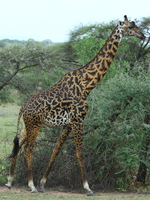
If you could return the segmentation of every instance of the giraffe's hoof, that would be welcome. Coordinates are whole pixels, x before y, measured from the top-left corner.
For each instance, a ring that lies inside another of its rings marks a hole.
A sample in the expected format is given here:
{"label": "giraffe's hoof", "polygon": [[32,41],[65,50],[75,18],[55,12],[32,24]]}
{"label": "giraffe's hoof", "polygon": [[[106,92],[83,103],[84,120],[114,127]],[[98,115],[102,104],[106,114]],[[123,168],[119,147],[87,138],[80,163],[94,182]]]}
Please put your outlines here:
{"label": "giraffe's hoof", "polygon": [[94,196],[94,193],[92,192],[88,193],[87,192],[87,196]]}
{"label": "giraffe's hoof", "polygon": [[32,193],[38,193],[38,191],[39,190],[35,189],[30,192]]}
{"label": "giraffe's hoof", "polygon": [[39,189],[39,192],[44,193],[46,193],[45,189],[41,189],[40,191]]}
{"label": "giraffe's hoof", "polygon": [[9,189],[11,189],[11,186],[7,184],[4,185]]}

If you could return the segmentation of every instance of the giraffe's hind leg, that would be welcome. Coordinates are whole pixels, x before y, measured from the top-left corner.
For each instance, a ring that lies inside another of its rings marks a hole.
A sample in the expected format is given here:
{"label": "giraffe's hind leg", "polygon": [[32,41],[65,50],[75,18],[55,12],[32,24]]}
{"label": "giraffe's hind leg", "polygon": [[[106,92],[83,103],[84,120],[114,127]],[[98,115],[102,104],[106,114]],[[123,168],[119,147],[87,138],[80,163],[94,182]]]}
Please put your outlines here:
{"label": "giraffe's hind leg", "polygon": [[[14,142],[18,143],[19,142],[19,146],[18,145],[18,144],[15,144],[14,145],[14,150],[15,148],[17,149],[15,150],[12,156],[9,157],[12,157],[12,162],[10,172],[8,178],[8,182],[4,185],[7,187],[10,189],[11,189],[12,184],[14,176],[14,171],[16,164],[18,154],[21,147],[24,143],[26,140],[26,131],[25,127],[24,127],[21,132],[19,136],[20,137],[15,139],[18,140]],[[19,147],[16,148],[15,146],[16,145]]]}
{"label": "giraffe's hind leg", "polygon": [[34,146],[35,140],[37,136],[41,125],[37,125],[37,126],[35,125],[34,127],[29,125],[30,126],[26,125],[27,137],[27,139],[25,147],[25,154],[27,163],[28,171],[28,186],[31,190],[32,193],[36,193],[38,192],[35,186],[34,185],[33,181],[32,166],[32,154]]}
{"label": "giraffe's hind leg", "polygon": [[53,164],[57,155],[59,154],[60,150],[68,136],[71,130],[70,126],[64,126],[61,132],[60,133],[59,138],[58,138],[56,143],[53,149],[49,163],[43,176],[40,182],[40,192],[45,192],[44,186],[46,182],[48,175]]}

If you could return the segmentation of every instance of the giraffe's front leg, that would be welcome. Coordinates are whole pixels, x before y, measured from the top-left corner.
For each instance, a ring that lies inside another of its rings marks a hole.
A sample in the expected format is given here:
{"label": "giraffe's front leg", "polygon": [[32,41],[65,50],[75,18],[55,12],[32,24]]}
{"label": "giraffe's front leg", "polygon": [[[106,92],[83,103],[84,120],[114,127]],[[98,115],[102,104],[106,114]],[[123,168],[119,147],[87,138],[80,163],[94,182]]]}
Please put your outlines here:
{"label": "giraffe's front leg", "polygon": [[76,155],[80,166],[81,176],[82,174],[83,187],[87,192],[87,196],[93,196],[94,194],[92,190],[90,188],[88,183],[86,179],[85,173],[85,169],[83,163],[82,153],[83,147],[82,134],[83,128],[83,124],[79,123],[77,124],[73,124],[73,128],[72,128],[74,135],[75,144],[76,148]]}

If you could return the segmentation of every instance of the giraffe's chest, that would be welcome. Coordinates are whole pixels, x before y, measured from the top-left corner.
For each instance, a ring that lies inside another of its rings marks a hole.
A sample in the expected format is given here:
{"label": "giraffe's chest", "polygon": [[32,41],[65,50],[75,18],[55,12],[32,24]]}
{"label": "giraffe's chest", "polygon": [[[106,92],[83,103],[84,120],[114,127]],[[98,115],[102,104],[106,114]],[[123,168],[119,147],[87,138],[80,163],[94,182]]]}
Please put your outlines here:
{"label": "giraffe's chest", "polygon": [[43,120],[45,125],[51,127],[55,127],[59,126],[68,125],[70,123],[71,119],[71,113],[68,111],[64,109],[64,110],[57,111],[57,110],[51,112],[46,114],[45,116],[44,114]]}

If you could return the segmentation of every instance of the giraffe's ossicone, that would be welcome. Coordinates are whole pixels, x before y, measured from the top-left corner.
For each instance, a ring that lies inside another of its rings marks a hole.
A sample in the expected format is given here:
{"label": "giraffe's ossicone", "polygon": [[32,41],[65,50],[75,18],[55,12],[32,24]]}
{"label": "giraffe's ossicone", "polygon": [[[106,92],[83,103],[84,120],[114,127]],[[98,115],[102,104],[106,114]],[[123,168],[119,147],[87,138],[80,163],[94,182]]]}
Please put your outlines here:
{"label": "giraffe's ossicone", "polygon": [[14,171],[19,150],[24,143],[25,145],[25,153],[27,162],[28,170],[28,185],[32,192],[38,192],[34,185],[32,171],[32,153],[36,137],[42,124],[50,127],[54,127],[61,126],[63,127],[52,152],[50,160],[45,172],[40,182],[41,191],[44,192],[44,186],[46,182],[48,175],[56,157],[58,154],[64,142],[71,131],[73,131],[76,150],[76,154],[80,167],[84,189],[87,191],[87,195],[93,195],[93,193],[89,186],[85,176],[85,171],[82,159],[82,152],[83,122],[87,112],[88,106],[86,98],[91,91],[101,80],[108,70],[115,56],[122,38],[122,37],[126,36],[131,37],[136,37],[140,39],[145,39],[144,35],[136,25],[132,20],[132,22],[128,21],[127,16],[124,16],[124,22],[119,22],[102,48],[94,58],[88,63],[84,66],[76,70],[74,70],[68,73],[57,83],[52,87],[46,90],[44,90],[32,96],[21,108],[19,113],[18,122],[18,127],[21,116],[23,116],[24,126],[19,136],[16,137],[14,141],[14,147],[12,155],[12,163],[11,167],[10,172],[6,186],[9,188],[11,188],[14,175]]}

